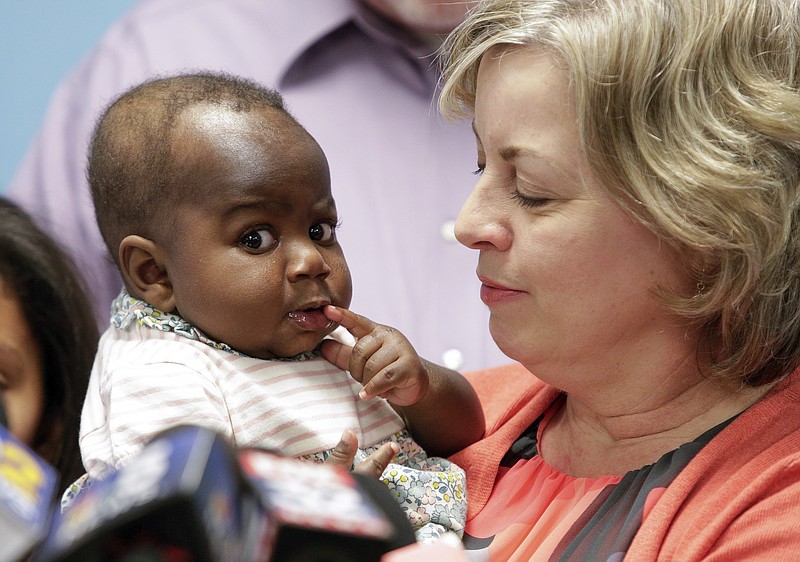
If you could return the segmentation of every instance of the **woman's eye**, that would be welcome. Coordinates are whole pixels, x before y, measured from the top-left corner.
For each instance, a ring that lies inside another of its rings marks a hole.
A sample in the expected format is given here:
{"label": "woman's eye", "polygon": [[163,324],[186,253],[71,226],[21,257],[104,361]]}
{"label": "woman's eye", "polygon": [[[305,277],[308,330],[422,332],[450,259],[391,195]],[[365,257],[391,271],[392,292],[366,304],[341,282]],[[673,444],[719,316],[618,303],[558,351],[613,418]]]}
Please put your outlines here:
{"label": "woman's eye", "polygon": [[241,239],[240,243],[250,249],[257,250],[261,250],[266,249],[275,243],[275,237],[266,229],[260,229],[247,232]]}
{"label": "woman's eye", "polygon": [[329,223],[321,222],[312,225],[309,229],[309,236],[313,241],[324,242],[332,242],[335,238],[335,225]]}
{"label": "woman's eye", "polygon": [[522,195],[519,191],[515,190],[510,197],[523,207],[530,208],[536,208],[544,206],[549,203],[550,200],[542,198],[532,198]]}

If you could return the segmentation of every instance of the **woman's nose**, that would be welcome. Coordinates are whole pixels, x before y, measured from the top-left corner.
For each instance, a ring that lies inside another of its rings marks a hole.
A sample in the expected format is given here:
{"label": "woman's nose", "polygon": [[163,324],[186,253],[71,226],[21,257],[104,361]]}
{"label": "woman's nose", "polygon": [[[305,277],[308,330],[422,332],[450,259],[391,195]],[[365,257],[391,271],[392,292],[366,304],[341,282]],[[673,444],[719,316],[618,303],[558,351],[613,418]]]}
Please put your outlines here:
{"label": "woman's nose", "polygon": [[510,246],[512,237],[508,222],[507,210],[498,200],[493,200],[484,182],[479,181],[462,207],[457,219],[455,229],[455,234],[460,243],[472,249],[482,250],[495,249],[501,251],[507,250]]}
{"label": "woman's nose", "polygon": [[287,273],[288,279],[293,282],[304,279],[313,278],[326,279],[331,272],[331,268],[325,259],[318,245],[314,241],[310,240],[295,241],[288,244],[288,258]]}

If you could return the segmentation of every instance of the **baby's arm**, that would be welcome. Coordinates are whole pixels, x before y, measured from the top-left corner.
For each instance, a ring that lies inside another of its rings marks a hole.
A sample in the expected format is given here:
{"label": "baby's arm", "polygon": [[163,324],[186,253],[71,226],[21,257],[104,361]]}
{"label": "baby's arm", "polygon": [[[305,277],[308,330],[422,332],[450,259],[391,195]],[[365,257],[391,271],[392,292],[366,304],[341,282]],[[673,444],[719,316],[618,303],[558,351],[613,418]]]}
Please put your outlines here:
{"label": "baby's arm", "polygon": [[411,434],[431,455],[446,456],[460,450],[483,436],[484,420],[481,405],[472,387],[461,374],[420,358],[404,335],[395,329],[375,323],[348,310],[328,305],[324,311],[327,317],[347,329],[357,340],[353,348],[331,339],[323,342],[322,353],[325,358],[340,368],[349,370],[354,379],[362,383],[361,398],[367,399],[376,396],[386,398],[404,418]]}

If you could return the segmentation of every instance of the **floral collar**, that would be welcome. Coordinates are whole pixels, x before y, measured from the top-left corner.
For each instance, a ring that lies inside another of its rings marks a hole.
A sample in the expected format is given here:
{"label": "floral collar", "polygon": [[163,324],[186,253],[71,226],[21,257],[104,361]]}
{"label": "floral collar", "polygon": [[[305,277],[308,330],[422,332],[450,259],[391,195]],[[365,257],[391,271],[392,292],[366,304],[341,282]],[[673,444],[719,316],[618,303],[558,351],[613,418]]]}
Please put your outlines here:
{"label": "floral collar", "polygon": [[[224,343],[211,340],[197,328],[178,315],[161,311],[146,302],[131,296],[124,288],[112,304],[111,324],[122,330],[127,329],[130,324],[135,321],[141,326],[165,332],[171,332],[195,341],[198,341],[219,350],[246,357],[247,355],[236,350]],[[296,361],[314,358],[320,355],[317,349],[286,358],[277,357],[273,360],[286,361]]]}

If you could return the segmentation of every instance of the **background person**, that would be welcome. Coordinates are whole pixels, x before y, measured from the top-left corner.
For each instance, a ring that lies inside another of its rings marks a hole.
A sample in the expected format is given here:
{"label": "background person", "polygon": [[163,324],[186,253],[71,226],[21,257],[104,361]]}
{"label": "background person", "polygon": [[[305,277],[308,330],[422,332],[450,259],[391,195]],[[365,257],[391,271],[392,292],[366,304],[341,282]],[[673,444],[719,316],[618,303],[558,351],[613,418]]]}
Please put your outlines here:
{"label": "background person", "polygon": [[97,344],[98,336],[88,297],[79,274],[62,249],[35,225],[31,218],[14,204],[0,198],[0,394],[8,421],[8,430],[57,470],[60,490],[83,472],[78,446],[79,417]]}
{"label": "background person", "polygon": [[57,89],[41,128],[6,194],[31,212],[48,232],[57,234],[81,266],[94,291],[98,321],[103,330],[107,325],[109,307],[122,285],[97,231],[85,176],[85,153],[95,120],[108,103],[130,87],[156,75],[204,69],[248,77],[280,91],[293,114],[326,149],[342,221],[341,236],[357,284],[353,307],[376,321],[390,322],[410,338],[422,355],[456,370],[473,369],[507,361],[488,334],[486,309],[474,296],[479,284],[465,272],[475,267],[471,255],[454,240],[453,226],[459,207],[469,193],[472,135],[467,123],[447,123],[437,112],[435,102],[438,73],[433,55],[442,38],[475,2],[431,0],[195,0],[144,0],[111,27],[101,43]]}
{"label": "background person", "polygon": [[471,377],[487,412],[487,438],[451,457],[468,473],[469,512],[464,541],[476,560],[791,560],[800,548],[800,400],[800,72],[800,3],[780,0],[555,0],[549,1],[488,0],[449,38],[444,53],[446,77],[441,103],[446,113],[473,117],[480,177],[459,217],[455,232],[462,243],[479,251],[477,270],[493,336],[502,350],[523,366],[479,373]]}

